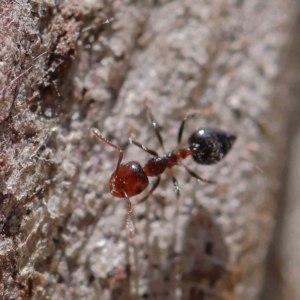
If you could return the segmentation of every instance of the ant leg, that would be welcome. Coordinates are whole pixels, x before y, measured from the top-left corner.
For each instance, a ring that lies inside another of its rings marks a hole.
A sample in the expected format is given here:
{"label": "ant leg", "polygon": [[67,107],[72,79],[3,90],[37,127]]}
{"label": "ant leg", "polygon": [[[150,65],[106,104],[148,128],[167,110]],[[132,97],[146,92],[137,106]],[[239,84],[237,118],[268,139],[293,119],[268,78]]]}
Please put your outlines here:
{"label": "ant leg", "polygon": [[174,175],[173,174],[173,169],[169,169],[170,174],[172,178],[172,181],[174,186],[177,199],[180,197],[180,188],[178,184],[178,182]]}
{"label": "ant leg", "polygon": [[127,212],[126,227],[129,232],[129,237],[132,238],[133,238],[134,232],[134,225],[132,220],[133,212],[133,206],[131,202],[129,197],[128,197],[125,192],[127,204],[127,207],[128,205]]}
{"label": "ant leg", "polygon": [[157,138],[159,141],[160,144],[165,154],[166,152],[163,141],[162,137],[159,130],[157,122],[155,120],[151,110],[151,104],[149,100],[147,98],[146,101],[146,105],[148,109],[147,111],[154,130]]}
{"label": "ant leg", "polygon": [[[153,128],[161,146],[165,154],[166,152],[165,148],[164,146],[162,137],[159,130],[157,122],[155,120],[151,110],[151,104],[149,100],[147,98],[146,100],[146,104],[148,108],[148,112]],[[172,178],[173,184],[174,185],[177,198],[179,198],[180,194],[180,188],[177,180],[173,174],[173,170],[169,168],[169,172]]]}
{"label": "ant leg", "polygon": [[203,178],[198,175],[193,171],[186,166],[187,165],[181,164],[191,176],[195,178],[199,181],[201,181],[205,183],[213,184],[217,184],[216,183],[215,181],[208,180],[204,178]]}
{"label": "ant leg", "polygon": [[134,205],[136,205],[140,204],[147,200],[149,196],[151,196],[155,190],[158,186],[160,182],[160,176],[158,176],[150,191],[149,191],[147,195],[140,200]]}
{"label": "ant leg", "polygon": [[[153,156],[158,157],[160,157],[159,156],[156,151],[146,148],[145,146],[134,140],[133,139],[131,136],[129,139],[130,144],[133,144],[137,146],[146,152]],[[153,185],[151,189],[147,194],[147,195],[137,202],[136,205],[142,203],[148,199],[148,197],[152,195],[155,190],[158,186],[160,182],[160,176],[158,176],[158,177]]]}
{"label": "ant leg", "polygon": [[137,146],[149,154],[153,156],[157,157],[159,156],[156,151],[146,148],[145,146],[134,140],[133,139],[131,136],[129,139],[130,144],[133,144]]}
{"label": "ant leg", "polygon": [[123,152],[121,148],[113,144],[103,137],[99,130],[95,128],[91,128],[91,133],[99,140],[111,146],[117,150],[119,151],[119,156],[116,169],[115,172],[117,172],[121,163],[121,162],[123,158]]}
{"label": "ant leg", "polygon": [[178,136],[177,140],[178,144],[177,145],[177,149],[179,149],[181,144],[181,140],[185,124],[185,123],[188,119],[193,117],[197,115],[199,115],[199,113],[193,113],[186,115],[182,120],[181,124],[178,130]]}
{"label": "ant leg", "polygon": [[[133,211],[133,207],[129,197],[128,196],[124,190],[124,192],[128,207],[127,210],[127,214],[126,227],[129,231],[129,237],[132,238],[134,233],[134,225],[132,219]],[[99,140],[111,146],[117,150],[119,151],[119,156],[117,166],[115,172],[117,172],[120,166],[123,156],[123,152],[121,148],[113,144],[103,137],[99,130],[95,128],[92,128],[91,131],[94,136]]]}
{"label": "ant leg", "polygon": [[200,114],[209,114],[211,110],[211,105],[207,107],[202,111],[202,110],[198,112],[187,114],[186,117],[184,117],[179,128],[178,133],[178,140],[177,138],[178,144],[177,149],[181,148],[180,147],[182,135],[184,129],[185,123],[188,119],[189,119]]}
{"label": "ant leg", "polygon": [[[153,128],[161,146],[165,154],[166,152],[165,148],[164,146],[162,137],[159,130],[157,122],[156,122],[152,113],[150,105],[151,105],[149,100],[146,100],[146,104],[148,108],[148,112]],[[173,173],[172,169],[169,169],[169,172],[172,178],[173,184],[174,185],[177,198],[179,198],[180,194],[180,188],[177,180],[173,174]]]}

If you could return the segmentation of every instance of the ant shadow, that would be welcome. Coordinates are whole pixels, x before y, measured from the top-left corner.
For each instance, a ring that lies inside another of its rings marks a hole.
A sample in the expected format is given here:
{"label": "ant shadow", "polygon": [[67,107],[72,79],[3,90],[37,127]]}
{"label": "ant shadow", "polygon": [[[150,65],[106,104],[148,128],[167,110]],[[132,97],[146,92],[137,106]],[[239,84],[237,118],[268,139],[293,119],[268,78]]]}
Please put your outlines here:
{"label": "ant shadow", "polygon": [[225,299],[233,292],[231,281],[231,275],[227,268],[229,260],[229,253],[220,227],[214,220],[210,213],[203,206],[198,206],[193,209],[183,234],[182,249],[180,252],[176,252],[176,235],[174,238],[174,242],[169,248],[162,251],[158,245],[157,241],[148,245],[148,265],[147,271],[144,275],[147,279],[147,286],[144,295],[138,299],[169,300],[180,299],[184,300]]}
{"label": "ant shadow", "polygon": [[182,299],[187,299],[191,300],[198,299],[228,299],[228,294],[232,294],[232,288],[230,284],[231,280],[231,275],[228,270],[229,258],[228,246],[226,245],[223,233],[220,226],[203,206],[197,206],[192,213],[185,232],[185,238],[183,242],[184,246],[181,255],[181,286],[183,295]]}
{"label": "ant shadow", "polygon": [[[198,114],[188,114],[182,120],[178,130],[177,147],[170,152],[166,152],[159,127],[151,110],[150,103],[146,102],[148,115],[157,139],[164,154],[160,157],[156,150],[152,150],[135,140],[134,135],[130,136],[130,142],[152,156],[143,167],[138,161],[131,161],[123,163],[123,151],[120,147],[106,139],[98,129],[92,127],[91,132],[97,139],[113,148],[119,152],[119,156],[115,171],[111,175],[109,182],[109,189],[113,197],[126,199],[127,205],[127,214],[126,225],[129,235],[127,246],[127,260],[129,264],[116,269],[111,278],[109,286],[117,286],[116,292],[111,299],[115,300],[156,299],[168,300],[185,299],[226,299],[218,296],[225,289],[222,283],[227,276],[228,252],[221,229],[204,207],[196,206],[185,220],[186,227],[183,233],[180,226],[183,215],[179,214],[179,204],[180,188],[171,168],[179,164],[193,177],[200,181],[207,183],[216,183],[199,176],[181,161],[190,155],[198,165],[213,165],[223,159],[230,150],[237,137],[219,128],[201,127],[192,132],[185,147],[181,147],[181,141],[186,121]],[[176,194],[177,202],[168,208],[175,208],[175,215],[164,223],[165,209],[157,209],[153,211],[154,205],[147,200],[160,184],[162,174],[167,170],[172,179]],[[139,194],[146,189],[149,184],[148,176],[156,178],[147,194],[134,205],[145,202],[147,209],[141,219],[146,219],[146,224],[141,235],[135,233],[133,206],[130,198]],[[218,292],[219,286],[223,286]]]}
{"label": "ant shadow", "polygon": [[[148,201],[144,217],[146,221],[142,235],[137,234],[133,239],[128,239],[127,252],[127,263],[121,264],[112,269],[105,278],[100,278],[98,284],[92,274],[89,284],[102,286],[97,295],[103,295],[100,290],[109,290],[109,297],[104,299],[117,300],[220,300],[234,299],[235,278],[229,267],[229,252],[221,229],[209,211],[202,206],[196,205],[188,215],[188,220],[181,239],[178,234],[180,230],[178,219],[187,216],[178,214],[171,227],[169,222],[164,220],[165,213],[162,209],[160,216],[156,216],[159,220],[160,227],[153,238],[152,220],[150,216],[155,204]],[[169,246],[163,248],[161,243],[168,233],[172,243],[166,242]],[[138,239],[142,236],[145,238],[144,242]],[[178,240],[181,245],[178,249]],[[178,228],[174,230],[175,223]]]}

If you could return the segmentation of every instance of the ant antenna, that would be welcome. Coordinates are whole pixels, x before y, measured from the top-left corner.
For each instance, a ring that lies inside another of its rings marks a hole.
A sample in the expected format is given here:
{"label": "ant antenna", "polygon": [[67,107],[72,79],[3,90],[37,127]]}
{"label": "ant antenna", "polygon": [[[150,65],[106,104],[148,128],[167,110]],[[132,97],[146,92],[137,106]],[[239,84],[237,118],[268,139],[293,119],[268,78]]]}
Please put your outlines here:
{"label": "ant antenna", "polygon": [[[119,147],[109,141],[105,138],[103,136],[98,129],[94,128],[91,128],[91,133],[99,140],[109,145],[119,151],[119,156],[116,168],[114,174],[118,174],[122,159],[123,159],[123,150]],[[122,194],[126,200],[127,202],[127,207],[128,205],[127,211],[126,228],[128,229],[129,233],[129,237],[132,238],[134,233],[134,227],[132,219],[133,213],[133,207],[129,197],[125,190],[122,190]],[[111,194],[115,191],[111,190]]]}
{"label": "ant antenna", "polygon": [[120,166],[121,162],[123,158],[123,150],[119,147],[116,145],[115,145],[109,141],[105,138],[103,136],[98,129],[94,128],[91,128],[91,133],[99,140],[111,146],[117,150],[119,151],[119,156],[116,169],[115,172],[117,172]]}

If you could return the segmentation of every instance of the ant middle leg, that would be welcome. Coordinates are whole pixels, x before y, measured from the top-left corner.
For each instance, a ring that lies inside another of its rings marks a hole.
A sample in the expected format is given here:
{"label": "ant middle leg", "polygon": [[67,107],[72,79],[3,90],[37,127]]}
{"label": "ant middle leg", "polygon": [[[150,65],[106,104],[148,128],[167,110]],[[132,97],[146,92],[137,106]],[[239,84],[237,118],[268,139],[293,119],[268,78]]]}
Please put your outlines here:
{"label": "ant middle leg", "polygon": [[154,118],[153,114],[152,113],[151,107],[151,103],[149,99],[146,99],[146,105],[148,109],[147,110],[152,126],[155,132],[157,138],[162,149],[165,154],[166,152],[163,141],[158,125],[158,124]]}
{"label": "ant middle leg", "polygon": [[[129,140],[131,144],[133,144],[137,146],[146,152],[153,156],[158,157],[158,154],[153,150],[147,148],[143,145],[136,141],[131,138]],[[174,187],[175,189],[176,195],[179,199],[180,193],[180,188],[178,182],[173,173],[173,171],[172,169],[168,169],[171,176]],[[158,185],[160,180],[161,179],[157,180],[150,191],[148,195],[147,195],[136,204],[138,204],[143,202],[151,195]]]}

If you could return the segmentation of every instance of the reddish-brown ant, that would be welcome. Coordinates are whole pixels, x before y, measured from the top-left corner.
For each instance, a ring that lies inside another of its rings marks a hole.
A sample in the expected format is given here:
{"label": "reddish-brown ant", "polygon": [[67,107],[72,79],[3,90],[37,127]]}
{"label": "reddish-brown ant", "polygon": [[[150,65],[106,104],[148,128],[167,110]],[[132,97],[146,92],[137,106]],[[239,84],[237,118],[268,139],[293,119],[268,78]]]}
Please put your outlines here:
{"label": "reddish-brown ant", "polygon": [[170,152],[166,153],[161,135],[157,124],[148,106],[148,111],[154,131],[165,154],[160,157],[157,152],[149,149],[132,138],[129,139],[131,143],[139,147],[149,154],[153,156],[143,167],[136,161],[131,161],[126,163],[122,163],[123,156],[123,152],[121,148],[105,139],[97,128],[91,128],[92,134],[98,139],[119,151],[119,156],[116,168],[109,181],[109,190],[114,197],[125,198],[128,205],[128,215],[126,225],[129,230],[130,236],[133,236],[134,228],[132,221],[132,217],[133,207],[129,197],[137,195],[144,191],[149,184],[148,177],[157,177],[152,187],[145,197],[136,203],[138,204],[144,202],[154,191],[159,184],[161,175],[167,168],[170,171],[177,195],[179,196],[179,188],[178,183],[172,172],[172,167],[179,164],[183,166],[189,174],[198,180],[207,183],[214,183],[199,176],[179,161],[192,154],[193,159],[199,164],[208,165],[214,164],[223,159],[230,150],[237,137],[225,131],[215,128],[210,128],[206,127],[195,130],[189,138],[187,146],[180,148],[182,135],[186,120],[196,115],[196,114],[187,115],[182,121],[178,131],[178,143],[177,148]]}

